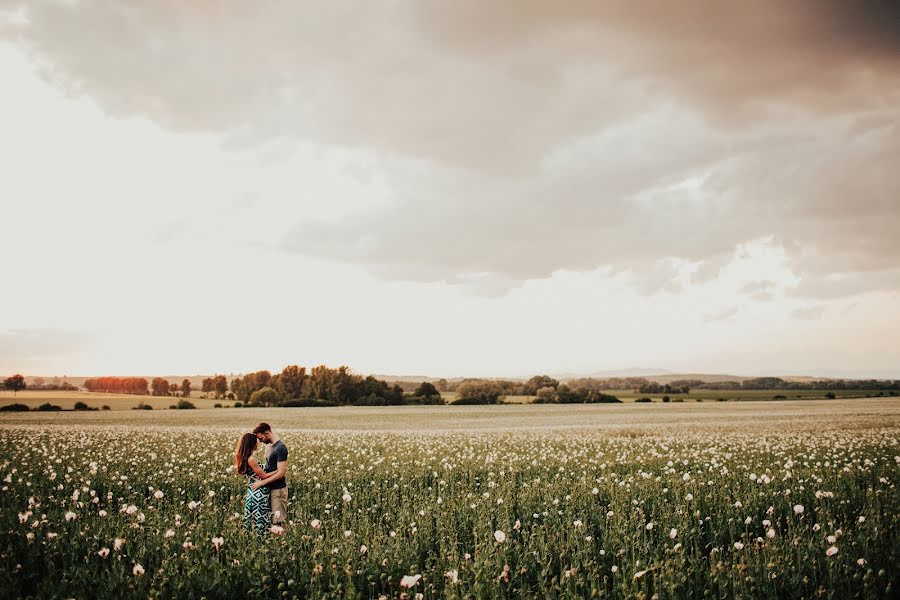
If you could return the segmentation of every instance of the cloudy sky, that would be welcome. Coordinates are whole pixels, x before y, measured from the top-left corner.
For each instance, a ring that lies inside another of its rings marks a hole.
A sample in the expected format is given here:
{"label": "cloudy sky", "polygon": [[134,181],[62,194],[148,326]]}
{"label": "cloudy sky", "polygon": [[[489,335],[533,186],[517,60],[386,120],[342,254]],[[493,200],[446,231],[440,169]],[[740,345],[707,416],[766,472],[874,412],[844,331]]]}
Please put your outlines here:
{"label": "cloudy sky", "polygon": [[4,272],[0,302],[0,370],[39,374],[202,373],[278,369],[287,364],[348,364],[358,372],[444,376],[590,372],[636,367],[695,372],[900,376],[900,7],[888,0],[801,2],[692,0],[677,3],[417,1],[240,3],[0,0],[0,252]]}

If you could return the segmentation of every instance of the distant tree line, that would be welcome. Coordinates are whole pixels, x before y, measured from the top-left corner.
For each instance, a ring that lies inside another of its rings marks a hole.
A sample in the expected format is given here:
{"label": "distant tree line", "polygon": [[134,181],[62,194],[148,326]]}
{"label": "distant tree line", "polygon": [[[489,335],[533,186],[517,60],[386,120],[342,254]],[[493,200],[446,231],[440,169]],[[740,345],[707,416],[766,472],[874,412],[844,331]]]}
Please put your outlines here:
{"label": "distant tree line", "polygon": [[85,389],[91,392],[115,393],[141,395],[147,395],[149,384],[146,378],[128,377],[101,377],[86,379],[83,385]]}
{"label": "distant tree line", "polygon": [[332,369],[321,364],[309,370],[305,367],[291,365],[284,368],[282,372],[274,375],[265,370],[250,373],[232,380],[230,384],[231,391],[238,402],[253,406],[358,405],[366,406],[416,404],[444,404],[440,393],[434,385],[427,382],[419,385],[412,393],[405,393],[402,387],[371,376],[364,377],[353,373],[347,365]]}
{"label": "distant tree line", "polygon": [[737,381],[715,382],[697,382],[692,386],[699,389],[722,390],[770,390],[774,389],[793,390],[874,390],[895,391],[900,390],[900,380],[849,380],[843,379],[804,381],[789,381],[776,377],[761,377]]}

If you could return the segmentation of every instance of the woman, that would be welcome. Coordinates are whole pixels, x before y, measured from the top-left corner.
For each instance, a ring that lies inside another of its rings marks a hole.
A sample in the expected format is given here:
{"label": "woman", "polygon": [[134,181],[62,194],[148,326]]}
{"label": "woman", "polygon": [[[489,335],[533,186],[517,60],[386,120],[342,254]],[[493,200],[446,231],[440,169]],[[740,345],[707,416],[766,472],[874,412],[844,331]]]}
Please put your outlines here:
{"label": "woman", "polygon": [[271,523],[271,513],[269,491],[266,486],[255,488],[253,484],[273,475],[264,471],[260,462],[252,457],[258,446],[258,438],[252,433],[246,433],[241,436],[237,444],[234,457],[234,463],[238,473],[247,476],[247,490],[243,518],[244,528],[255,533],[258,542],[262,542],[268,534]]}

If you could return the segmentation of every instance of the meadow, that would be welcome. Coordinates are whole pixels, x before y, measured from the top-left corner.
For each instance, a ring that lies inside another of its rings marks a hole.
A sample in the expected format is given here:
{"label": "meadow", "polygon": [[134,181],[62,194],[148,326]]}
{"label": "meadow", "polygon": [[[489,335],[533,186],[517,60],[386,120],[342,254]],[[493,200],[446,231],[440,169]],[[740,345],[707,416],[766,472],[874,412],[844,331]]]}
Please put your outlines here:
{"label": "meadow", "polygon": [[[900,558],[900,402],[896,399],[823,400],[555,406],[407,407],[26,413],[0,414],[0,532],[0,593],[3,597],[412,598],[885,598],[896,596]],[[245,483],[230,467],[234,440],[260,420],[269,421],[290,449],[288,525],[260,545],[240,526]]]}

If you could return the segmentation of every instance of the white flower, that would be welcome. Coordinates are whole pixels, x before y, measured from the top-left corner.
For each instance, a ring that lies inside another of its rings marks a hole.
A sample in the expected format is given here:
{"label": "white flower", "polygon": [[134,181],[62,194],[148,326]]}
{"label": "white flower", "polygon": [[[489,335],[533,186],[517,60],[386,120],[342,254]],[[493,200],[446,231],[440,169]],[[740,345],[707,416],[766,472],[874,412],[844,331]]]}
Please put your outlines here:
{"label": "white flower", "polygon": [[164,497],[164,493],[160,490],[156,490],[154,493],[154,497],[157,499],[161,499]]}
{"label": "white flower", "polygon": [[573,523],[573,524],[575,528],[579,528],[582,527],[583,523],[581,520],[575,520]]}
{"label": "white flower", "polygon": [[673,545],[673,549],[674,551],[678,551],[682,548],[682,544],[680,543],[676,543],[674,547]]}
{"label": "white flower", "polygon": [[685,500],[689,502],[693,500],[693,495],[690,493],[689,493],[685,496]]}
{"label": "white flower", "polygon": [[97,553],[101,558],[105,558],[109,555],[110,551],[109,548],[103,547]]}
{"label": "white flower", "polygon": [[199,502],[191,500],[187,505],[190,510],[194,510],[198,508],[200,504]]}
{"label": "white flower", "polygon": [[734,544],[734,548],[737,550],[741,550],[744,548],[744,544],[740,542],[735,542]]}
{"label": "white flower", "polygon": [[862,524],[863,523],[864,523],[866,519],[865,516],[859,516],[858,519],[858,523]]}
{"label": "white flower", "polygon": [[422,576],[419,574],[414,575],[409,575],[403,576],[400,583],[401,587],[408,588],[415,587]]}
{"label": "white flower", "polygon": [[864,566],[865,565],[867,561],[863,558],[859,558],[856,563],[860,566]]}
{"label": "white flower", "polygon": [[800,515],[804,513],[804,506],[800,504],[796,504],[798,505],[794,505],[793,510],[796,515]]}
{"label": "white flower", "polygon": [[836,536],[832,535],[826,537],[827,541],[830,544],[834,544],[836,541]]}
{"label": "white flower", "polygon": [[669,534],[670,539],[675,539],[677,536],[678,532],[676,528],[671,528]]}
{"label": "white flower", "polygon": [[599,494],[599,490],[597,487],[593,487],[591,491],[592,494],[595,495]]}
{"label": "white flower", "polygon": [[218,551],[224,544],[224,538],[220,536],[221,537],[215,537],[211,538],[211,542],[214,548]]}
{"label": "white flower", "polygon": [[609,518],[613,517],[614,513],[612,510],[609,510],[606,514],[607,518]]}
{"label": "white flower", "polygon": [[208,497],[212,498],[213,497],[215,496],[215,492],[211,490],[209,490],[208,493]]}
{"label": "white flower", "polygon": [[359,550],[360,554],[364,554],[363,555],[367,553],[368,549],[366,545],[361,545]]}
{"label": "white flower", "polygon": [[107,516],[108,514],[106,510],[102,510],[102,509],[98,512],[98,516],[102,518]]}
{"label": "white flower", "polygon": [[775,537],[776,533],[774,529],[770,528],[769,528],[766,533],[767,538],[772,539]]}
{"label": "white flower", "polygon": [[744,524],[746,525],[750,525],[752,522],[752,517],[749,516],[745,519]]}
{"label": "white flower", "polygon": [[690,481],[691,478],[689,474],[687,473],[685,473],[682,478],[684,482],[686,482]]}
{"label": "white flower", "polygon": [[164,538],[170,538],[175,536],[175,531],[172,529],[168,529],[164,534]]}
{"label": "white flower", "polygon": [[342,496],[342,498],[343,502],[348,503],[352,500],[352,496],[347,492],[343,492],[345,493]]}
{"label": "white flower", "polygon": [[126,514],[131,515],[135,514],[138,510],[138,509],[139,508],[134,505],[128,505],[125,510]]}
{"label": "white flower", "polygon": [[122,548],[126,541],[125,539],[119,538],[115,538],[114,541],[114,550],[118,552],[121,551]]}
{"label": "white flower", "polygon": [[284,530],[284,528],[278,525],[272,525],[269,530],[273,535],[279,536],[283,534]]}
{"label": "white flower", "polygon": [[318,519],[312,519],[310,522],[310,526],[315,529],[319,529],[321,526],[321,521]]}
{"label": "white flower", "polygon": [[445,572],[445,577],[450,580],[451,583],[456,583],[459,581],[458,576],[458,570],[457,571],[456,569]]}
{"label": "white flower", "polygon": [[520,520],[517,519],[515,522],[514,527],[514,529],[518,531],[519,530],[521,529],[521,524]]}
{"label": "white flower", "polygon": [[77,517],[76,513],[75,513],[71,511],[65,513],[65,520],[68,522],[73,520]]}
{"label": "white flower", "polygon": [[648,531],[652,530],[654,525],[652,521],[646,524],[645,529]]}
{"label": "white flower", "polygon": [[831,545],[826,551],[826,555],[830,557],[838,553],[838,549],[837,546]]}
{"label": "white flower", "polygon": [[499,543],[503,543],[506,539],[506,535],[503,531],[499,530],[498,530],[494,532],[494,536],[495,540]]}
{"label": "white flower", "polygon": [[142,566],[142,565],[136,563],[133,567],[133,574],[134,576],[138,576],[142,575],[146,572]]}
{"label": "white flower", "polygon": [[619,569],[618,570],[618,566],[614,565],[610,569],[612,573],[617,573]]}
{"label": "white flower", "polygon": [[816,523],[813,527],[813,531],[816,532],[817,532],[821,529],[821,525],[818,523]]}

